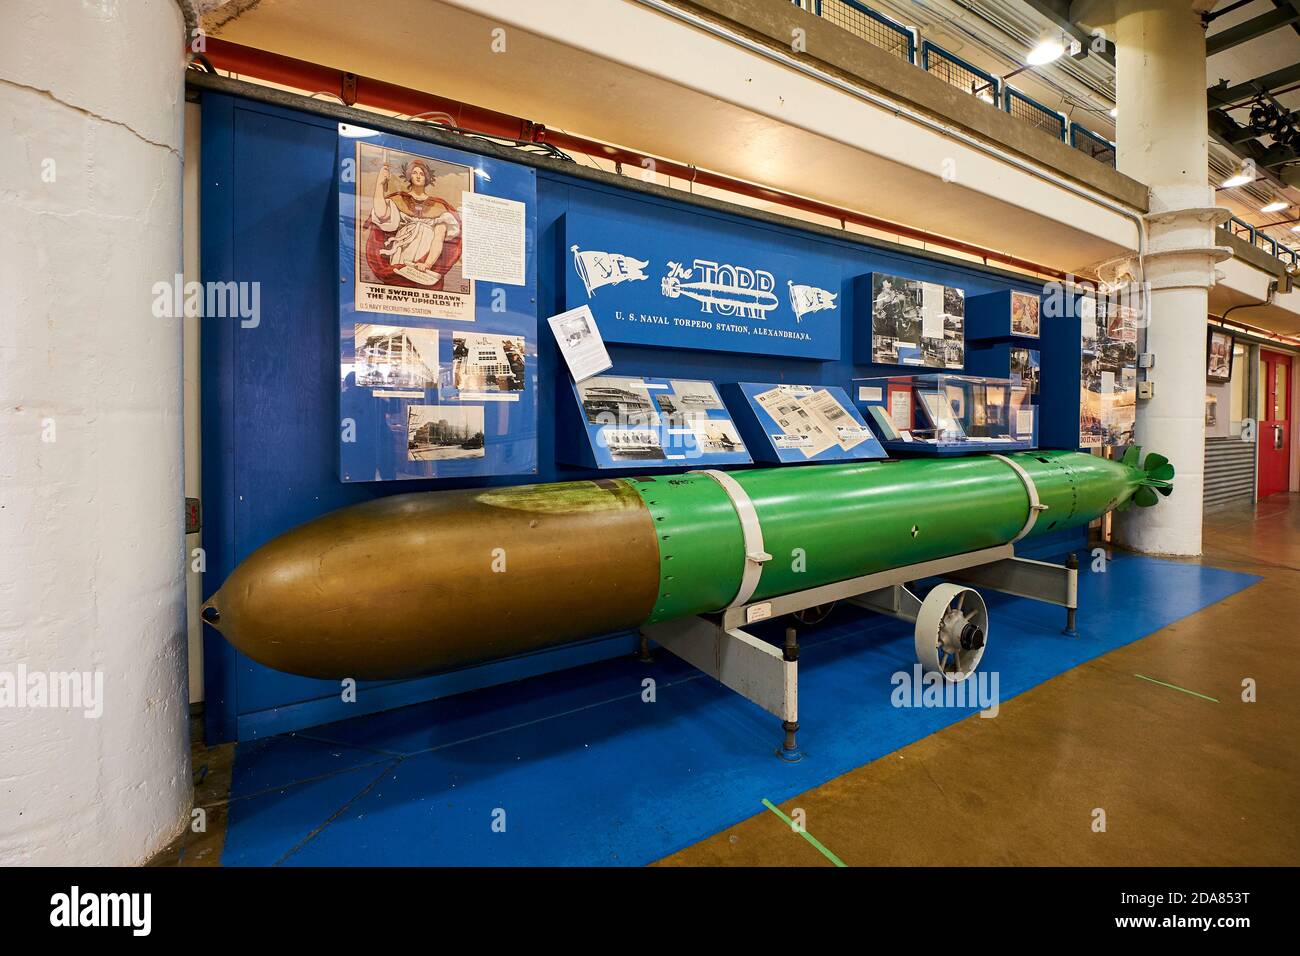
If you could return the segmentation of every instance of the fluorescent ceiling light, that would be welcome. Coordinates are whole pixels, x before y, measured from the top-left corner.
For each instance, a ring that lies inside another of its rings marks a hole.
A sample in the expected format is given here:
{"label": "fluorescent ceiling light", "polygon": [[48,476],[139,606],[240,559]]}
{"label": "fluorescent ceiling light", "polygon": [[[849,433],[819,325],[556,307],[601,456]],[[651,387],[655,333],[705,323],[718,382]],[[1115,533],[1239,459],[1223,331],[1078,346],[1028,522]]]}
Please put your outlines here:
{"label": "fluorescent ceiling light", "polygon": [[1222,188],[1233,188],[1245,185],[1253,181],[1253,177],[1245,173],[1239,172],[1221,183]]}
{"label": "fluorescent ceiling light", "polygon": [[1260,209],[1260,213],[1271,213],[1283,211],[1288,208],[1290,204],[1285,201],[1278,200],[1267,204]]}
{"label": "fluorescent ceiling light", "polygon": [[1118,115],[1118,108],[1114,107],[1109,111],[1109,115],[1113,118],[1116,118]]}
{"label": "fluorescent ceiling light", "polygon": [[1065,47],[1059,37],[1043,37],[1027,56],[1025,61],[1029,65],[1038,66],[1050,63],[1061,57],[1065,51]]}

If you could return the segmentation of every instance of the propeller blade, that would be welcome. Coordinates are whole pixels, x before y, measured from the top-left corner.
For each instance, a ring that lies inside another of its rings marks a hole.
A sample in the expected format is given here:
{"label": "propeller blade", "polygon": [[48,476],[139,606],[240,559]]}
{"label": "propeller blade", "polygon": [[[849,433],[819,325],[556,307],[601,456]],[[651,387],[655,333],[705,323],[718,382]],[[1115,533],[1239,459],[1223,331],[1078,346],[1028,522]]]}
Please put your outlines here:
{"label": "propeller blade", "polygon": [[1141,446],[1135,445],[1130,445],[1124,453],[1121,459],[1122,464],[1133,467],[1139,467],[1139,462],[1141,454]]}
{"label": "propeller blade", "polygon": [[1142,466],[1145,471],[1149,474],[1163,466],[1169,464],[1169,460],[1164,456],[1157,453],[1151,453],[1146,458]]}
{"label": "propeller blade", "polygon": [[1173,490],[1173,485],[1163,485],[1156,488],[1156,489],[1160,495],[1167,497],[1171,495]]}
{"label": "propeller blade", "polygon": [[1154,469],[1147,471],[1150,478],[1163,481],[1170,481],[1175,475],[1174,467],[1167,462]]}
{"label": "propeller blade", "polygon": [[1141,507],[1149,507],[1157,503],[1158,499],[1156,492],[1151,488],[1144,485],[1138,489],[1133,498],[1134,502]]}

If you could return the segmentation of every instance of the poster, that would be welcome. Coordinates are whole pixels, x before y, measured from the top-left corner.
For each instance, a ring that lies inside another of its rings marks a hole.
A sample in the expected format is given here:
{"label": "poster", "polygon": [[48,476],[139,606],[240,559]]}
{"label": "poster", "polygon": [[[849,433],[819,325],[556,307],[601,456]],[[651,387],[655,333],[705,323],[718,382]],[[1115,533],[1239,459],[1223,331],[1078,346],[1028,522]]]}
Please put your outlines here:
{"label": "poster", "polygon": [[535,228],[536,171],[510,162],[339,123],[338,147],[339,351],[339,478],[344,482],[534,474],[537,470],[537,354]]}
{"label": "poster", "polygon": [[475,176],[470,166],[354,139],[357,186],[354,196],[355,309],[362,311],[469,321],[474,319],[474,283],[462,274],[462,195],[473,193]]}
{"label": "poster", "polygon": [[1011,294],[1012,316],[1012,332],[1018,335],[1033,336],[1037,337],[1040,333],[1040,308],[1041,304],[1039,296],[1013,290]]}
{"label": "poster", "polygon": [[1103,299],[1085,297],[1079,300],[1081,364],[1080,409],[1080,448],[1093,448],[1121,446],[1133,443],[1136,418],[1137,354],[1137,317],[1134,310]]}
{"label": "poster", "polygon": [[871,276],[871,362],[880,364],[911,365],[952,369],[962,369],[965,359],[964,350],[965,292],[959,288],[874,272]]}

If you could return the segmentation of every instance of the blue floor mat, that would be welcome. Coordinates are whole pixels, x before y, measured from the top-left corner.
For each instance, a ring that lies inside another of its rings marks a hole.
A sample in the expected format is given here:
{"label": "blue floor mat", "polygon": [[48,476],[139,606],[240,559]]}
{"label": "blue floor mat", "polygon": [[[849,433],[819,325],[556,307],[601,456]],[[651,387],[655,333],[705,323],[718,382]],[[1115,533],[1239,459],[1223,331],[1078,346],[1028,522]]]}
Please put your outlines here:
{"label": "blue floor mat", "polygon": [[[911,672],[915,661],[911,625],[844,606],[820,627],[801,630],[799,686],[802,762],[790,764],[775,757],[780,721],[660,649],[653,664],[620,659],[237,746],[223,864],[231,865],[644,865],[762,811],[762,798],[778,803],[967,717],[975,708],[904,708],[891,705],[895,672]],[[1063,636],[1064,610],[1041,603],[988,594],[991,618],[990,643],[979,670],[997,674],[1002,702],[1068,669],[1147,635],[1257,582],[1257,576],[1143,557],[1116,556],[1102,573],[1088,573],[1089,554],[1080,553],[1078,637]],[[750,631],[776,641],[781,627],[771,624]],[[655,701],[643,702],[643,680],[655,679]]]}

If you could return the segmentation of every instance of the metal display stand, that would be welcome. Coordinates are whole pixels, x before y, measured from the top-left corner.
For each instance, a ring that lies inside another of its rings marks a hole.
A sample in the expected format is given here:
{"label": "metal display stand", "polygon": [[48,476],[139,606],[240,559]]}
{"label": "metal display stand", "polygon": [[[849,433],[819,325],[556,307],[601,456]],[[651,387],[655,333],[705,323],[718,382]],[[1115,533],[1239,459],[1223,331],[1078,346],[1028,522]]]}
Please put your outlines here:
{"label": "metal display stand", "polygon": [[[997,547],[892,569],[757,602],[737,604],[717,613],[645,626],[641,630],[643,659],[647,659],[647,640],[656,643],[782,720],[785,740],[776,753],[786,760],[798,761],[798,648],[796,628],[787,628],[783,647],[777,647],[742,630],[745,625],[844,600],[872,611],[916,623],[918,655],[933,669],[936,621],[941,662],[947,640],[953,652],[951,669],[939,666],[948,680],[963,680],[972,673],[984,646],[985,633],[968,625],[972,615],[959,616],[965,627],[945,632],[943,623],[953,611],[949,601],[965,601],[961,592],[974,593],[983,612],[983,601],[966,584],[1049,603],[1067,608],[1066,634],[1075,635],[1078,564],[1073,554],[1061,565],[1015,557],[1013,543]],[[935,577],[942,577],[958,584],[940,586],[923,600],[910,591],[908,583]]]}

